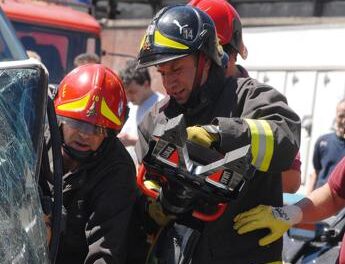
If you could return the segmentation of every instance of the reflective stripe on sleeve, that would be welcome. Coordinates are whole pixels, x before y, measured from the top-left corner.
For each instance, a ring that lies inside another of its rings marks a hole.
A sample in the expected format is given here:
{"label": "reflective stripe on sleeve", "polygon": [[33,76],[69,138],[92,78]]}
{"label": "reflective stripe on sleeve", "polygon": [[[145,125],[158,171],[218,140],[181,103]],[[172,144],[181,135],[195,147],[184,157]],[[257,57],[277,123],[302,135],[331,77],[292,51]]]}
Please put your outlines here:
{"label": "reflective stripe on sleeve", "polygon": [[261,120],[245,119],[250,129],[251,133],[251,142],[252,152],[253,158],[252,163],[258,170],[263,171],[267,171],[270,165],[272,159],[274,147],[274,142],[273,133],[269,124],[266,120]]}

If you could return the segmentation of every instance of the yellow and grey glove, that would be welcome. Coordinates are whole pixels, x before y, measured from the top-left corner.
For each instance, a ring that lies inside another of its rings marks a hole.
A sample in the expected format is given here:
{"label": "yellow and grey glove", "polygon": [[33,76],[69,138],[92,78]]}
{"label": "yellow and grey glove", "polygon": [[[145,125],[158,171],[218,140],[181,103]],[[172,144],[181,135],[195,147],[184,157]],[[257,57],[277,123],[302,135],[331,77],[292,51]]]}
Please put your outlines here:
{"label": "yellow and grey glove", "polygon": [[161,205],[159,202],[150,198],[149,197],[148,204],[148,212],[151,218],[160,226],[165,226],[172,220],[176,218],[176,217],[172,215],[168,215],[164,213]]}
{"label": "yellow and grey glove", "polygon": [[214,143],[218,142],[220,140],[219,131],[218,127],[213,125],[208,125],[206,126],[197,126],[187,127],[188,140],[208,148]]}
{"label": "yellow and grey glove", "polygon": [[[174,216],[168,215],[164,213],[160,203],[152,198],[148,198],[148,213],[151,218],[160,226],[164,226],[168,224],[171,220],[175,218]],[[160,188],[160,187],[155,181],[149,180],[145,180],[144,183],[146,188],[159,192]]]}
{"label": "yellow and grey glove", "polygon": [[234,228],[240,235],[249,232],[259,229],[267,228],[270,229],[270,233],[264,237],[259,240],[259,246],[265,246],[277,240],[282,237],[285,232],[293,225],[299,223],[302,219],[302,211],[299,206],[294,205],[290,205],[282,207],[273,207],[265,205],[260,205],[250,210],[239,214],[234,218]]}

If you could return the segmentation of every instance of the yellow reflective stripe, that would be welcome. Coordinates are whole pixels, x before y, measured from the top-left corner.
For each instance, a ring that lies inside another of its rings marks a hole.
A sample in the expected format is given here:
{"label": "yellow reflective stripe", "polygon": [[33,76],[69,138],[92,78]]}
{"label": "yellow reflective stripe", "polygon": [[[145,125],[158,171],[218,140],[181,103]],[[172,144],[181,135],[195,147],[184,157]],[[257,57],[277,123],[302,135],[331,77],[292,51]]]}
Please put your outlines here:
{"label": "yellow reflective stripe", "polygon": [[88,103],[90,98],[90,94],[87,94],[87,95],[78,100],[71,102],[63,104],[57,106],[57,109],[63,111],[69,111],[76,112],[83,111],[86,107]]}
{"label": "yellow reflective stripe", "polygon": [[185,45],[175,41],[162,35],[157,29],[154,34],[154,38],[155,44],[165,47],[173,48],[178,49],[186,50],[190,48],[189,47]]}
{"label": "yellow reflective stripe", "polygon": [[274,142],[273,133],[268,122],[265,120],[253,120],[248,119],[244,120],[248,123],[251,133],[251,140],[252,152],[253,158],[252,163],[255,167],[261,171],[267,171],[270,165],[272,159],[274,147]]}
{"label": "yellow reflective stripe", "polygon": [[257,160],[259,149],[259,133],[257,128],[256,125],[253,120],[247,119],[245,120],[249,126],[251,133],[251,149],[253,158],[252,163],[255,166]]}
{"label": "yellow reflective stripe", "polygon": [[260,120],[261,123],[264,129],[266,137],[266,147],[265,154],[262,166],[262,171],[266,171],[268,170],[273,156],[274,146],[274,141],[273,132],[269,124],[266,120]]}
{"label": "yellow reflective stripe", "polygon": [[101,105],[101,114],[105,117],[110,120],[117,125],[121,125],[121,122],[119,118],[115,115],[107,104],[104,98],[102,98]]}
{"label": "yellow reflective stripe", "polygon": [[147,34],[145,34],[142,39],[140,43],[140,48],[141,50],[143,46],[146,39]]}

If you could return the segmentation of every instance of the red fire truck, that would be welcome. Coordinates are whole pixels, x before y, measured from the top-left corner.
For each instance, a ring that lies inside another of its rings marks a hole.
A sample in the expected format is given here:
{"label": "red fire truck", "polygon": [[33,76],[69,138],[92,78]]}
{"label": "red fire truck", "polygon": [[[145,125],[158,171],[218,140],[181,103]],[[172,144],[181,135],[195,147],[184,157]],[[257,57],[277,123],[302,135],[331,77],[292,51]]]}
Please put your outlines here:
{"label": "red fire truck", "polygon": [[36,51],[40,57],[43,63],[47,68],[49,73],[49,83],[58,83],[63,77],[68,72],[73,68],[73,61],[76,56],[82,53],[87,52],[95,53],[100,56],[101,54],[101,45],[100,40],[101,26],[93,17],[86,13],[78,11],[66,6],[59,6],[51,3],[43,2],[5,0],[0,2],[1,7],[12,23],[16,31],[17,35],[26,49]]}

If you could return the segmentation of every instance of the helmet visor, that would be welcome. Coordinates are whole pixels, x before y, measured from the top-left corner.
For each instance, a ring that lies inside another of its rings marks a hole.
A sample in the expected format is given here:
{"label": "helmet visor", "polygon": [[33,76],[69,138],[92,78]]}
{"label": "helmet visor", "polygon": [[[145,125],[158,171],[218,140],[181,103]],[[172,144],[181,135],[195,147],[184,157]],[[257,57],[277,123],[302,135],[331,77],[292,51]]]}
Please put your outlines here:
{"label": "helmet visor", "polygon": [[74,119],[61,116],[58,116],[58,120],[63,124],[65,124],[73,128],[78,130],[82,133],[89,135],[103,135],[107,136],[108,134],[108,128],[100,127],[101,126],[96,126],[92,124]]}
{"label": "helmet visor", "polygon": [[245,60],[246,60],[248,55],[248,51],[246,47],[243,42],[244,41],[241,41],[239,49],[239,53],[244,61]]}
{"label": "helmet visor", "polygon": [[137,69],[146,68],[148,67],[157,65],[170,61],[190,55],[191,54],[152,54],[152,55],[139,58],[138,61]]}

